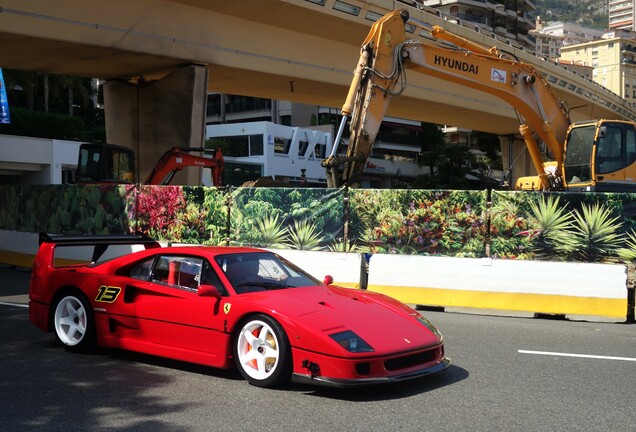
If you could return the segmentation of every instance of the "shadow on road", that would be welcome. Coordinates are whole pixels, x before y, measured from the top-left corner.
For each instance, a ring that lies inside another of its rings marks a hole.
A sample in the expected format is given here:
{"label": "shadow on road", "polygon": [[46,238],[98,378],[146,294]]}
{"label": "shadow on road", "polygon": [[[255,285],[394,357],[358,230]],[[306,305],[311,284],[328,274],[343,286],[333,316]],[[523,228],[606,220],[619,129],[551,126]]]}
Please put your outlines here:
{"label": "shadow on road", "polygon": [[0,301],[14,297],[22,295],[26,296],[28,293],[28,289],[31,272],[30,270],[23,270],[4,266],[0,266]]}
{"label": "shadow on road", "polygon": [[188,407],[182,403],[174,403],[171,399],[158,396],[151,391],[157,386],[168,384],[173,378],[139,364],[124,362],[117,358],[100,355],[76,355],[68,353],[54,342],[51,334],[43,333],[28,322],[28,311],[21,308],[1,307],[2,319],[0,330],[0,381],[2,389],[0,396],[2,427],[5,431],[49,430],[101,430],[107,425],[116,422],[118,431],[180,431],[184,429],[156,418],[157,413],[179,413]]}

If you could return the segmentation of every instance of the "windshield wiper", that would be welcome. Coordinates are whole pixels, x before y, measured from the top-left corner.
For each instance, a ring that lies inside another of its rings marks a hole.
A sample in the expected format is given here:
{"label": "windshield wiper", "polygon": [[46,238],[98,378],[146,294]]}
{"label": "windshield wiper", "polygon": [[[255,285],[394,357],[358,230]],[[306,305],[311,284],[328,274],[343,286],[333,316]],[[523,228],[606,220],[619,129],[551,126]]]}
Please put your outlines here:
{"label": "windshield wiper", "polygon": [[247,282],[243,282],[233,286],[236,288],[238,288],[246,286],[259,286],[270,289],[280,289],[285,288],[288,286],[275,283],[268,282],[248,281]]}

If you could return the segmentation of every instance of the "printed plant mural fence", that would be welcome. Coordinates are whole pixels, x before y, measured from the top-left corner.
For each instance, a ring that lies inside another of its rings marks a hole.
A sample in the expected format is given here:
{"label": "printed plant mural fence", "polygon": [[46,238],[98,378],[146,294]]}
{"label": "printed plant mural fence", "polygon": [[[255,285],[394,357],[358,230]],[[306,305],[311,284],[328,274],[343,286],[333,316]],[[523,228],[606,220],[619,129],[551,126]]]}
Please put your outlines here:
{"label": "printed plant mural fence", "polygon": [[142,232],[160,240],[178,243],[217,245],[248,245],[261,247],[312,250],[452,256],[458,257],[599,262],[635,261],[636,257],[636,194],[582,194],[526,192],[285,188],[231,188],[223,189],[181,186],[91,185],[20,186],[0,185],[0,230],[79,235]]}

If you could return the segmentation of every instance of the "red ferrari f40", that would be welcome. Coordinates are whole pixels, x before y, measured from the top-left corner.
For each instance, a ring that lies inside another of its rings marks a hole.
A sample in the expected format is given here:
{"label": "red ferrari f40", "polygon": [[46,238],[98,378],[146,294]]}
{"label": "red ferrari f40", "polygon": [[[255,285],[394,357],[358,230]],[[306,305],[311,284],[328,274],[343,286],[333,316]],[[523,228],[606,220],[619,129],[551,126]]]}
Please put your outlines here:
{"label": "red ferrari f40", "polygon": [[[291,381],[343,387],[393,382],[420,377],[447,369],[449,362],[445,355],[443,339],[436,327],[417,311],[387,296],[363,290],[336,287],[329,276],[320,281],[273,252],[256,248],[211,246],[162,247],[159,243],[143,235],[99,236],[57,236],[42,234],[32,271],[29,293],[31,322],[44,331],[52,331],[67,351],[82,352],[98,346],[128,350],[220,368],[237,367],[242,376],[253,385],[264,387],[278,386]],[[81,264],[56,259],[56,249],[73,246],[92,249],[92,262]],[[101,259],[108,248],[117,245],[138,245],[137,251],[108,259]]]}

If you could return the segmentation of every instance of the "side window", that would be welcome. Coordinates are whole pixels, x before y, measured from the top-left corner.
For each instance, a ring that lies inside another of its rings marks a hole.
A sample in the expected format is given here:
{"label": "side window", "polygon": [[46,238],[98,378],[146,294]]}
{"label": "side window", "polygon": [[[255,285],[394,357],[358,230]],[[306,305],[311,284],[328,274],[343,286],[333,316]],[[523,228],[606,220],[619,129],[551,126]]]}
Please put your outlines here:
{"label": "side window", "polygon": [[626,165],[633,164],[636,160],[636,130],[632,127],[628,127],[626,130]]}
{"label": "side window", "polygon": [[210,264],[206,259],[203,263],[200,285],[211,285],[217,288],[217,289],[222,296],[227,295],[227,290],[222,284],[217,274]]}
{"label": "side window", "polygon": [[620,157],[621,153],[621,129],[617,127],[607,127],[604,137],[600,139],[599,148],[599,156],[603,158],[616,158]]}
{"label": "side window", "polygon": [[618,170],[625,166],[623,146],[623,128],[620,126],[607,126],[604,136],[599,141],[597,153],[597,171],[600,175]]}
{"label": "side window", "polygon": [[130,277],[136,279],[148,281],[150,277],[151,270],[154,259],[153,257],[140,262],[133,267],[130,271],[128,275]]}
{"label": "side window", "polygon": [[156,262],[152,272],[152,281],[172,286],[197,290],[200,283],[203,259],[197,257],[183,256],[160,256]]}

